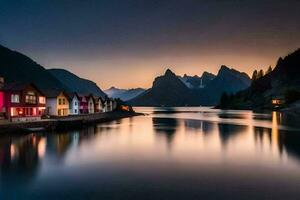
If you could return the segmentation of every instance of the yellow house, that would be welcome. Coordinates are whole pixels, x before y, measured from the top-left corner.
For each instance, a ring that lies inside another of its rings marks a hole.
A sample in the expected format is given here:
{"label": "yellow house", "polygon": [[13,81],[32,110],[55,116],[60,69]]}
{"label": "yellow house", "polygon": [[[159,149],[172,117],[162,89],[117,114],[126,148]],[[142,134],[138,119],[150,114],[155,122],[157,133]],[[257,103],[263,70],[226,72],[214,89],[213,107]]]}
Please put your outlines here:
{"label": "yellow house", "polygon": [[47,111],[49,115],[58,116],[68,116],[69,114],[69,100],[68,96],[65,92],[61,91],[52,91],[50,92],[46,92],[46,96],[47,100],[46,101],[46,105]]}

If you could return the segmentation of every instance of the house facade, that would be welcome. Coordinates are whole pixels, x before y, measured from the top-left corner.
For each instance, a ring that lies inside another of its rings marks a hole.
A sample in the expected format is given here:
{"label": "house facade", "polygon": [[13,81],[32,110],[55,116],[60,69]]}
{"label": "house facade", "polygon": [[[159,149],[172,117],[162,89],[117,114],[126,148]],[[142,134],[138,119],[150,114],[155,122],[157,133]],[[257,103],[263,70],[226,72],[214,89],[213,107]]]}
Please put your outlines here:
{"label": "house facade", "polygon": [[104,107],[104,112],[109,112],[113,111],[113,106],[114,108],[113,101],[113,100],[108,98],[105,100]]}
{"label": "house facade", "polygon": [[95,97],[95,112],[99,113],[104,112],[104,102],[102,98],[101,97],[97,97],[96,99]]}
{"label": "house facade", "polygon": [[76,115],[80,114],[80,104],[79,97],[77,93],[74,93],[68,96],[71,98],[69,99],[70,105],[69,104],[70,110],[70,115]]}
{"label": "house facade", "polygon": [[90,95],[87,97],[88,101],[88,113],[91,114],[95,113],[95,101],[93,96],[91,95]]}
{"label": "house facade", "polygon": [[69,100],[68,96],[65,92],[61,91],[53,91],[49,92],[50,91],[46,92],[47,101],[46,105],[47,109],[47,114],[54,116],[68,116],[69,114]]}
{"label": "house facade", "polygon": [[0,104],[0,108],[5,115],[5,117],[12,121],[30,121],[39,120],[44,113],[45,112],[46,100],[45,96],[35,85],[31,83],[27,84],[19,83],[14,83],[10,84],[4,84],[1,90],[0,99],[1,97]]}
{"label": "house facade", "polygon": [[88,114],[88,98],[84,95],[78,95],[79,101],[79,113],[82,114]]}

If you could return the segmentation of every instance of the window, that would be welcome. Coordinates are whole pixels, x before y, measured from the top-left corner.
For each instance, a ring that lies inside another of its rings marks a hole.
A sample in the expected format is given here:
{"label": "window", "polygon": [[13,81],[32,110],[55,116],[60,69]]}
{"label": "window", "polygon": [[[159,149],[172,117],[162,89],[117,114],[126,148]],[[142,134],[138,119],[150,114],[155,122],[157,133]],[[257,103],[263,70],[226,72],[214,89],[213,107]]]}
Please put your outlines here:
{"label": "window", "polygon": [[36,96],[30,95],[26,95],[25,100],[26,103],[31,104],[36,104],[37,101]]}
{"label": "window", "polygon": [[62,104],[65,105],[65,98],[62,99]]}
{"label": "window", "polygon": [[74,105],[77,106],[77,101],[76,102],[75,100]]}
{"label": "window", "polygon": [[77,114],[77,109],[76,110],[75,108],[74,113]]}
{"label": "window", "polygon": [[11,102],[14,103],[19,103],[20,101],[19,95],[17,94],[12,94],[11,97]]}
{"label": "window", "polygon": [[37,102],[37,98],[35,94],[36,93],[32,91],[28,91],[25,97],[25,102],[29,104],[36,104]]}
{"label": "window", "polygon": [[62,99],[59,98],[58,101],[60,102],[57,104],[61,105],[62,103]]}
{"label": "window", "polygon": [[46,102],[46,101],[45,97],[41,96],[39,98],[39,103],[41,104],[45,104]]}

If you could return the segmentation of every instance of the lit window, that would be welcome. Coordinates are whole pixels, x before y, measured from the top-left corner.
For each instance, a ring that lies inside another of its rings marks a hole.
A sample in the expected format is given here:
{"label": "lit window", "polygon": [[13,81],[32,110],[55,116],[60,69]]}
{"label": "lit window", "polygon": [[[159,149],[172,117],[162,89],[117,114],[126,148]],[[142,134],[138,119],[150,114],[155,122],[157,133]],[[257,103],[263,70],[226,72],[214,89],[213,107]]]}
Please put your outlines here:
{"label": "lit window", "polygon": [[12,94],[11,97],[11,102],[14,103],[19,103],[20,101],[19,95],[17,94]]}
{"label": "lit window", "polygon": [[31,95],[26,95],[25,100],[26,103],[31,104],[36,104],[37,100],[36,96],[29,94]]}
{"label": "lit window", "polygon": [[45,97],[41,96],[39,98],[39,103],[41,104],[45,104],[46,102],[46,101]]}

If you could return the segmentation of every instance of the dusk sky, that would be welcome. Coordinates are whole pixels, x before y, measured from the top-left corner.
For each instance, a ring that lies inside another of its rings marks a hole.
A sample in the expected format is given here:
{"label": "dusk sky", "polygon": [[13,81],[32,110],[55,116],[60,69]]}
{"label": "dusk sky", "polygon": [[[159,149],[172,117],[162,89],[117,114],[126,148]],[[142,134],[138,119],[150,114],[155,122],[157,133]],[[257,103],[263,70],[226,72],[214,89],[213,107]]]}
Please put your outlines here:
{"label": "dusk sky", "polygon": [[261,68],[267,69],[269,65],[274,65],[279,56],[284,56],[300,47],[300,1],[242,1],[215,1],[185,0],[178,1],[164,0],[137,0],[59,1],[34,0],[28,1],[6,1],[0,0],[0,43],[8,48],[19,51],[29,56],[42,65],[48,68],[58,67],[67,69],[82,77],[95,81],[103,89],[113,86],[122,88],[143,87],[151,87],[153,79],[164,72],[168,66],[177,74],[201,75],[203,71],[216,73],[222,64],[244,71],[250,75],[254,69]]}

